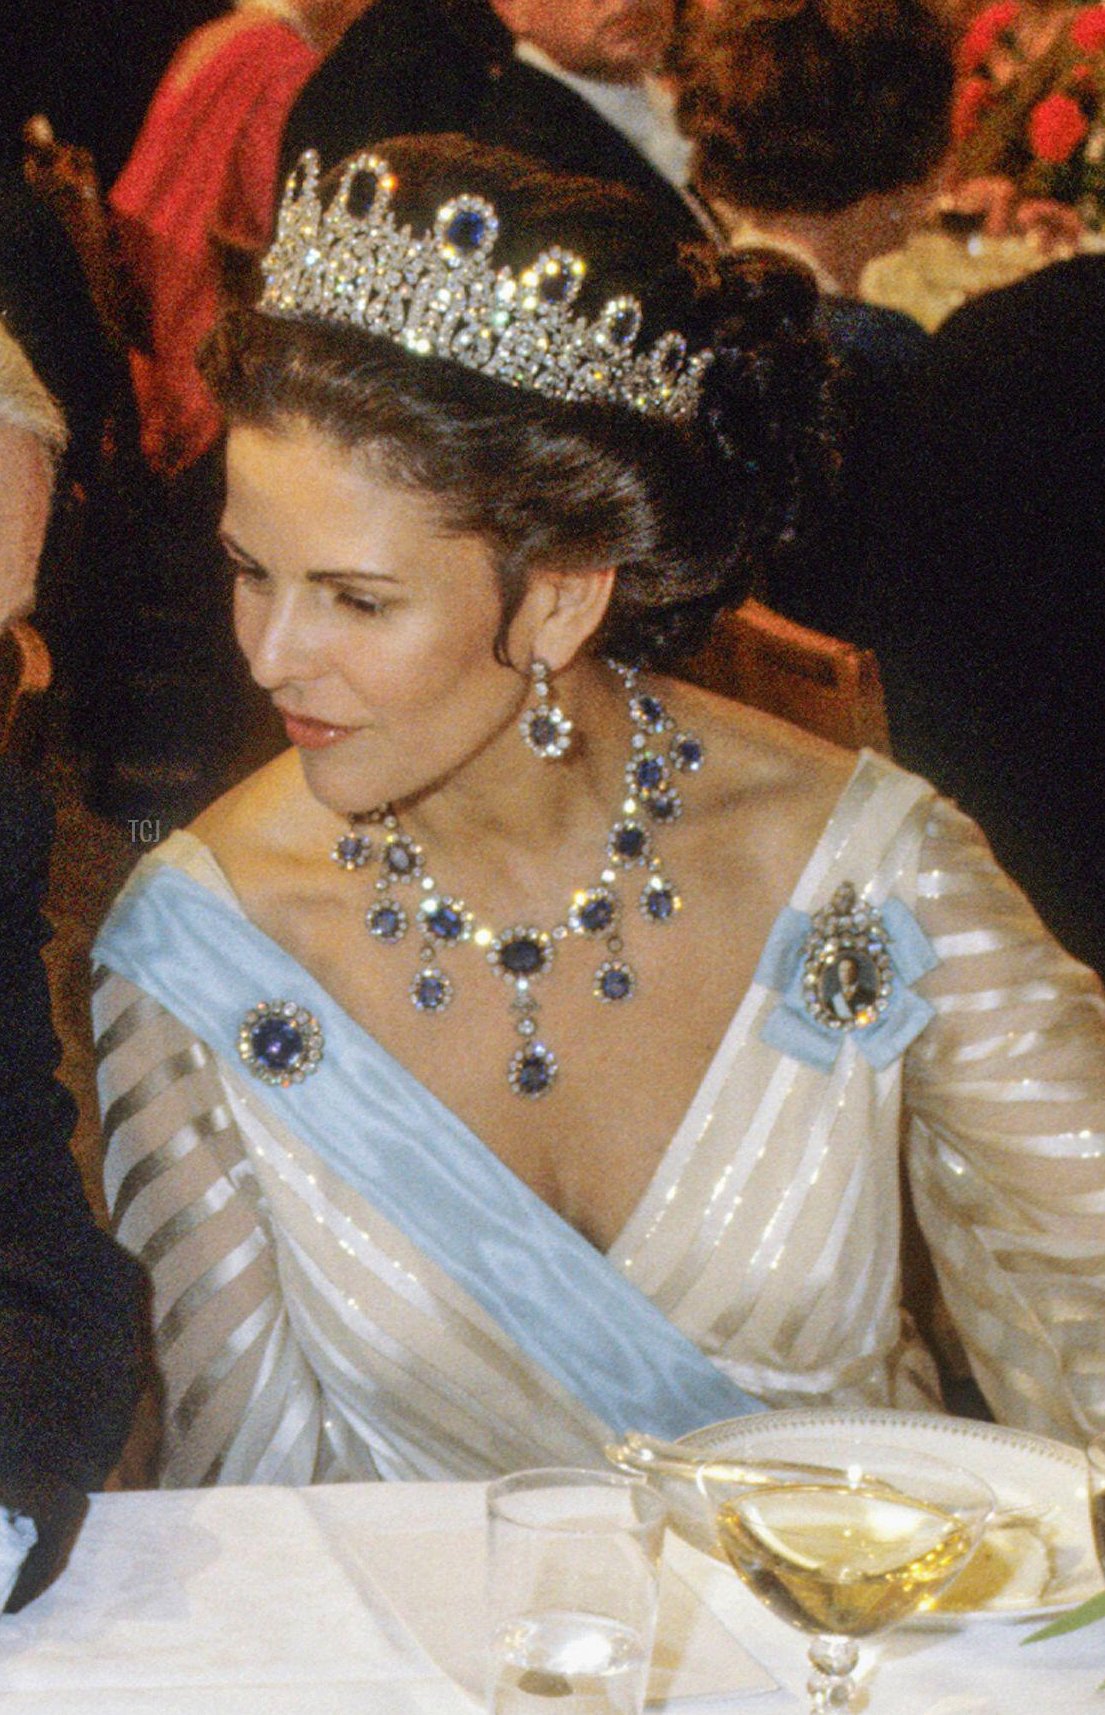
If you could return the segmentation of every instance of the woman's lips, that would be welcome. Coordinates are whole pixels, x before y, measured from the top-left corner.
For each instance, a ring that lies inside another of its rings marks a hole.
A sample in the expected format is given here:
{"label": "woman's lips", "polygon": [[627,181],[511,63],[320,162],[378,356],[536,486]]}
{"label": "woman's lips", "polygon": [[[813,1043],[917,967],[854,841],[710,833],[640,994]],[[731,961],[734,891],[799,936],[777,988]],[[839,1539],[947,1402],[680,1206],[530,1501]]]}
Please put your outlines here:
{"label": "woman's lips", "polygon": [[278,706],[277,711],[282,719],[290,742],[298,748],[311,749],[323,749],[339,742],[350,735],[356,729],[332,724],[292,713]]}

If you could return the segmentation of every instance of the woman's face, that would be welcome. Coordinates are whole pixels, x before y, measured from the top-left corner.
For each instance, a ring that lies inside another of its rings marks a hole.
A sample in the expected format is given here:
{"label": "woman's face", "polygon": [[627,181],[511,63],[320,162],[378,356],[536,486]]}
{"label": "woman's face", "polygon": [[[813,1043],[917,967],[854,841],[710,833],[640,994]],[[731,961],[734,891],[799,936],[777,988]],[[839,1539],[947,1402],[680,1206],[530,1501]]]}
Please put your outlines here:
{"label": "woman's face", "polygon": [[[501,613],[500,591],[489,548],[482,538],[447,533],[437,499],[390,484],[305,424],[276,433],[234,426],[228,437],[228,492],[222,531],[235,576],[235,630],[255,681],[269,692],[300,755],[309,787],[319,800],[343,815],[410,798],[447,780],[461,765],[488,749],[517,718],[526,696],[526,679],[494,658]],[[525,629],[525,601],[512,629]]]}

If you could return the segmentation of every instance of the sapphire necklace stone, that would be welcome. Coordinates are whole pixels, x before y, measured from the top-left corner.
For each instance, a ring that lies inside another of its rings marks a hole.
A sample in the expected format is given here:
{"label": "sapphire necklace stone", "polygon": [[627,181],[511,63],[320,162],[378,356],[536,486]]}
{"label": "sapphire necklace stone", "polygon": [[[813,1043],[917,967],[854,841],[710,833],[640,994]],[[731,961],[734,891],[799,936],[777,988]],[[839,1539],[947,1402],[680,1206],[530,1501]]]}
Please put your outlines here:
{"label": "sapphire necklace stone", "polygon": [[[557,946],[572,936],[602,944],[603,956],[592,977],[591,995],[604,1005],[619,1005],[636,995],[639,980],[625,953],[620,885],[627,870],[644,871],[636,902],[640,919],[661,929],[674,922],[683,903],[680,892],[662,867],[656,835],[681,817],[684,803],[674,784],[676,774],[696,775],[706,758],[702,741],[677,728],[658,696],[638,691],[638,669],[610,662],[625,684],[631,730],[630,753],[624,769],[623,795],[603,840],[603,861],[595,882],[572,891],[564,918],[547,930],[526,922],[498,931],[479,921],[462,899],[441,889],[430,871],[424,849],[402,829],[390,803],[352,819],[350,830],[336,842],[331,857],[348,874],[375,863],[374,897],[364,917],[370,936],[381,945],[399,945],[412,929],[420,939],[417,970],[408,990],[412,1005],[425,1016],[439,1013],[452,1003],[457,987],[442,965],[453,949],[471,942],[483,952],[489,966],[512,990],[509,1010],[519,1042],[507,1065],[509,1089],[526,1100],[542,1097],[552,1089],[561,1071],[555,1053],[539,1036],[539,987],[552,970]],[[566,749],[572,723],[549,703],[547,682],[537,683],[538,706],[522,725],[527,741],[538,754],[557,757]],[[408,910],[399,900],[403,891],[422,895]]]}

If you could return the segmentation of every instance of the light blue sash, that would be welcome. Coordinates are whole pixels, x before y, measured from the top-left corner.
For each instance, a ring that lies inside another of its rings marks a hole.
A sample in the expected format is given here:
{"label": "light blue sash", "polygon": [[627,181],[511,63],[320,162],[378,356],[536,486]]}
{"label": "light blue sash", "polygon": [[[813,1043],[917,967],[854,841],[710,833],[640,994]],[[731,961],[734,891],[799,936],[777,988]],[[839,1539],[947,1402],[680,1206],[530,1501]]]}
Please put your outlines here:
{"label": "light blue sash", "polygon": [[253,1092],[326,1163],[480,1304],[522,1349],[619,1435],[635,1430],[672,1438],[708,1423],[764,1408],[725,1375],[606,1259],[507,1168],[471,1131],[346,1014],[296,961],[234,908],[182,873],[163,864],[138,877],[117,904],[99,935],[93,956],[155,997],[225,1061],[236,1065],[238,1033],[246,1012],[261,1000],[292,1000],[317,1016],[325,1036],[324,1057],[317,1073],[288,1089],[257,1083]]}

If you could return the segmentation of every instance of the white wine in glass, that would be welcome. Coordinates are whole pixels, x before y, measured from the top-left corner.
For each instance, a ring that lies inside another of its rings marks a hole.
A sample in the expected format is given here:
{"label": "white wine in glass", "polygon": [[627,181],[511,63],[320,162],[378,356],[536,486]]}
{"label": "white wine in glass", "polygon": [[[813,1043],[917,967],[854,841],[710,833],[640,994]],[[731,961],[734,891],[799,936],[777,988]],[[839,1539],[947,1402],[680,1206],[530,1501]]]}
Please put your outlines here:
{"label": "white wine in glass", "polygon": [[[811,1715],[847,1709],[852,1700],[859,1641],[931,1606],[973,1554],[994,1504],[991,1491],[979,1478],[947,1462],[908,1449],[877,1446],[860,1437],[850,1444],[846,1435],[802,1443],[788,1435],[775,1449],[768,1434],[760,1435],[744,1449],[726,1448],[726,1460],[747,1462],[747,1475],[736,1480],[722,1462],[702,1467],[698,1481],[712,1508],[719,1547],[749,1589],[780,1618],[811,1634]],[[796,1460],[825,1474],[793,1474]]]}

